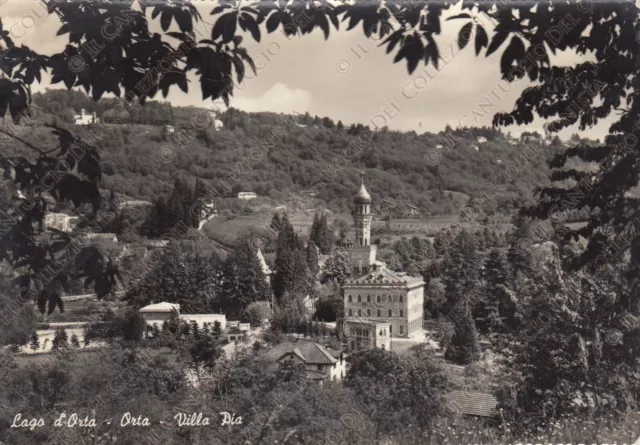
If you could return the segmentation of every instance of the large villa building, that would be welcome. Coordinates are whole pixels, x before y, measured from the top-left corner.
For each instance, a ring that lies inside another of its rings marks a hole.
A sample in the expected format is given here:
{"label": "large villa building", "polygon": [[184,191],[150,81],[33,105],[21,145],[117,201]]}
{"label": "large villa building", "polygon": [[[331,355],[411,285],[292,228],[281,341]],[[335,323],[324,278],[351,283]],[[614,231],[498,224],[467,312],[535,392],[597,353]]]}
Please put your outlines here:
{"label": "large villa building", "polygon": [[345,317],[343,321],[343,332],[346,340],[353,349],[377,347],[389,350],[392,337],[409,338],[422,333],[424,290],[424,281],[420,278],[416,278],[387,269],[386,264],[376,259],[377,246],[370,243],[372,218],[371,209],[371,197],[365,187],[363,178],[360,188],[354,199],[353,217],[356,231],[355,244],[349,246],[352,262],[351,278],[345,281],[342,287],[345,309]]}

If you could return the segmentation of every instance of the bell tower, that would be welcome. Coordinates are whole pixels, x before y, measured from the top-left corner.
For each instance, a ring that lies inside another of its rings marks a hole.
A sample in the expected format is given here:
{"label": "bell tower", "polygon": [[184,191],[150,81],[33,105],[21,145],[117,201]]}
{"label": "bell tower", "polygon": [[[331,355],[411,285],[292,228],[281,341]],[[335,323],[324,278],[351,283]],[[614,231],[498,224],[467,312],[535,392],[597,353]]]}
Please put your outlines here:
{"label": "bell tower", "polygon": [[359,190],[354,198],[354,202],[355,206],[353,216],[356,231],[355,235],[357,247],[365,247],[370,245],[370,240],[372,216],[370,206],[371,208],[371,197],[367,191],[364,184],[364,173],[361,173],[361,185]]}
{"label": "bell tower", "polygon": [[361,184],[359,189],[354,198],[354,209],[352,213],[355,229],[355,244],[351,250],[353,275],[356,277],[361,276],[369,272],[376,260],[376,246],[371,246],[371,225],[373,216],[371,213],[371,196],[367,191],[364,184],[364,173],[361,173]]}

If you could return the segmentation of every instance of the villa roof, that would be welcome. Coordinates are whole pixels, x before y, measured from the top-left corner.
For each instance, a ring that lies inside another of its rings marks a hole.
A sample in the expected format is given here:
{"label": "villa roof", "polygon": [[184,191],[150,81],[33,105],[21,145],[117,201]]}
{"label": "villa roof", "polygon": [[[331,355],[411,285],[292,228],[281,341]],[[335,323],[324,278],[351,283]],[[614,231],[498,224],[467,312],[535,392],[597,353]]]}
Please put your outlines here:
{"label": "villa roof", "polygon": [[271,361],[276,361],[288,354],[293,354],[299,357],[304,362],[308,364],[333,364],[338,361],[326,348],[314,342],[306,340],[293,341],[285,342],[278,345],[266,352],[263,356],[264,359]]}
{"label": "villa roof", "polygon": [[413,277],[406,275],[401,276],[386,268],[383,268],[379,270],[372,271],[365,275],[353,280],[345,280],[345,286],[373,285],[404,286],[413,287],[420,284],[424,284],[424,281],[420,278]]}

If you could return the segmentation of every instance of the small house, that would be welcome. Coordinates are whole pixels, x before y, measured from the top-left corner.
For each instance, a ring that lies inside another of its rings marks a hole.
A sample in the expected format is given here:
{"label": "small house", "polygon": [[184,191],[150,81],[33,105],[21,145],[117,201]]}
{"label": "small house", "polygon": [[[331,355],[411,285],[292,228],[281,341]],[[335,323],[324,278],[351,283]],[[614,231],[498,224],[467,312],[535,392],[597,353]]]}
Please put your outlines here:
{"label": "small house", "polygon": [[409,211],[409,216],[418,216],[419,214],[418,206],[417,208],[415,205],[410,204],[408,205]]}
{"label": "small house", "polygon": [[166,302],[161,302],[143,307],[139,311],[149,326],[150,325],[156,324],[160,325],[169,320],[172,312],[176,311],[179,315],[180,305]]}
{"label": "small house", "polygon": [[248,200],[255,199],[257,196],[255,192],[239,192],[237,198],[243,200]]}
{"label": "small house", "polygon": [[49,229],[53,229],[65,232],[71,232],[76,226],[78,222],[79,218],[60,213],[49,212],[45,214],[44,220],[44,224],[45,228]]}
{"label": "small house", "polygon": [[479,143],[485,143],[487,142],[487,138],[485,137],[480,136],[475,140]]}
{"label": "small house", "polygon": [[274,365],[278,365],[284,362],[288,362],[292,364],[302,364],[306,371],[306,378],[310,380],[322,382],[328,380],[342,380],[346,372],[346,362],[344,354],[340,351],[330,350],[319,344],[308,340],[297,340],[282,343],[270,349],[256,359]]}
{"label": "small house", "polygon": [[81,113],[78,115],[74,115],[75,123],[77,125],[87,125],[92,124],[99,123],[99,119],[97,117],[96,113],[94,112],[90,114],[86,114],[85,109],[81,109]]}

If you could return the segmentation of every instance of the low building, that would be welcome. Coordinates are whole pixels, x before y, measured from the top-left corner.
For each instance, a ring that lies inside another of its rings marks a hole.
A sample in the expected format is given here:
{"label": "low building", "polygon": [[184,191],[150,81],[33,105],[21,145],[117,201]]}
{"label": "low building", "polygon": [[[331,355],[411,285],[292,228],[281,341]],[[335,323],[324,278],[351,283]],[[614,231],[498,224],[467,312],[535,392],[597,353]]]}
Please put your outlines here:
{"label": "low building", "polygon": [[95,112],[94,112],[90,114],[86,114],[85,109],[81,109],[81,113],[78,115],[74,115],[76,125],[86,125],[99,123],[99,119],[96,114]]}
{"label": "low building", "polygon": [[164,128],[164,134],[167,135],[173,134],[175,133],[175,129],[173,126],[167,125]]}
{"label": "low building", "polygon": [[113,233],[86,233],[85,235],[87,239],[91,240],[92,241],[105,241],[110,242],[117,243],[118,241],[117,235]]}
{"label": "low building", "polygon": [[61,213],[55,213],[51,212],[45,214],[44,221],[44,225],[46,229],[53,229],[65,232],[71,232],[76,226],[78,222],[79,218]]}
{"label": "low building", "polygon": [[145,208],[154,206],[152,202],[141,200],[129,200],[127,201],[123,201],[118,204],[118,208],[122,209],[123,208]]}
{"label": "low building", "polygon": [[250,331],[245,330],[241,330],[238,328],[231,328],[227,333],[227,338],[229,343],[231,343],[237,341],[247,341],[249,336],[250,336]]}
{"label": "low building", "polygon": [[155,324],[162,325],[164,322],[169,320],[173,311],[176,311],[179,315],[180,305],[166,302],[159,303],[153,304],[144,307],[139,310],[140,313],[148,324],[151,325]]}
{"label": "low building", "polygon": [[239,199],[244,200],[248,200],[255,199],[257,196],[255,192],[239,192],[237,196],[238,198]]}
{"label": "low building", "polygon": [[485,137],[480,136],[475,140],[479,143],[485,143],[487,142],[487,138]]}
{"label": "low building", "polygon": [[308,340],[297,340],[284,342],[270,349],[256,359],[278,365],[288,360],[294,364],[301,364],[305,367],[307,379],[316,381],[337,380],[342,380],[346,373],[346,361],[344,355],[341,351],[336,351],[330,350],[319,344]]}
{"label": "low building", "polygon": [[414,205],[410,204],[408,205],[409,211],[409,216],[418,216],[419,214],[419,208]]}
{"label": "low building", "polygon": [[343,326],[343,342],[349,345],[352,351],[354,350],[380,348],[380,349],[391,350],[391,326],[389,322],[378,321],[374,320],[358,319],[360,320],[351,320]]}
{"label": "low building", "polygon": [[226,329],[227,325],[226,314],[184,314],[179,316],[180,320],[185,322],[190,323],[195,321],[199,327],[203,327],[206,324],[210,326],[214,326],[215,322],[219,322],[222,330]]}

